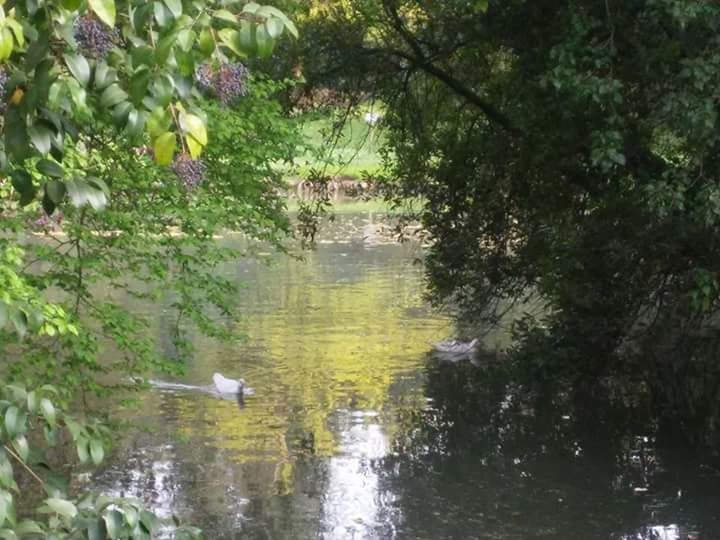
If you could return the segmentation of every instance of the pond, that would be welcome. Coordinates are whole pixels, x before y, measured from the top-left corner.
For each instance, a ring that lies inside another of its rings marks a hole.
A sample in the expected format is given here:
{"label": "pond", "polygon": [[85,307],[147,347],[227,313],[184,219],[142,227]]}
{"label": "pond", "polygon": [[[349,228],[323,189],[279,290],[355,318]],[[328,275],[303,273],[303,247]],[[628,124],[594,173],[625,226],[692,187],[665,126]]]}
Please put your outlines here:
{"label": "pond", "polygon": [[[139,429],[127,432],[108,465],[92,479],[93,487],[109,493],[140,498],[165,518],[175,514],[203,528],[209,539],[557,538],[561,539],[720,538],[720,472],[715,463],[656,445],[652,423],[618,409],[573,401],[563,391],[528,392],[512,380],[495,354],[482,355],[476,362],[446,362],[430,355],[430,342],[452,335],[451,322],[424,304],[420,246],[414,243],[394,244],[368,233],[374,226],[368,215],[342,215],[325,230],[316,249],[302,261],[274,254],[222,268],[244,285],[237,300],[243,314],[244,343],[228,345],[196,337],[196,353],[180,383],[208,384],[214,372],[245,379],[255,392],[241,404],[194,392],[149,390],[141,395],[139,407],[126,412]],[[158,317],[158,345],[165,346],[174,321]],[[485,336],[484,346],[489,352],[508,344],[502,332]]]}

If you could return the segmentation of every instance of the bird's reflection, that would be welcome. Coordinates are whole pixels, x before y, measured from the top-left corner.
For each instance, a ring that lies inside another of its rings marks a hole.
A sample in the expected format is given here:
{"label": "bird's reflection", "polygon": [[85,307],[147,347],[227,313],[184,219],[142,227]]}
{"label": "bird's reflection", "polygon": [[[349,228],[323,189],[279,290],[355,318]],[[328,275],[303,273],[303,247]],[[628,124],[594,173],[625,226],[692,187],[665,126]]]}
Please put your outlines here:
{"label": "bird's reflection", "polygon": [[245,405],[244,394],[245,393],[241,391],[236,394],[236,401],[240,410],[244,409]]}

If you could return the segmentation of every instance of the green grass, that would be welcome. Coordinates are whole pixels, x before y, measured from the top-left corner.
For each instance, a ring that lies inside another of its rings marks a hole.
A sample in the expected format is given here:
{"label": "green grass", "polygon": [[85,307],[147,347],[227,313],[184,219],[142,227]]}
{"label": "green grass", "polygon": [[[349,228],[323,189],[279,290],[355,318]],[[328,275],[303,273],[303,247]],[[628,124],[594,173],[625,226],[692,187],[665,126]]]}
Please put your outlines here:
{"label": "green grass", "polygon": [[328,175],[335,176],[343,175],[361,177],[364,173],[372,175],[381,170],[381,160],[379,151],[384,141],[384,136],[380,128],[370,126],[364,121],[363,116],[366,111],[361,110],[357,115],[347,120],[341,131],[341,135],[332,149],[328,147],[328,135],[332,130],[335,115],[330,112],[309,114],[302,118],[304,134],[308,145],[311,149],[301,158],[296,163],[299,175],[304,177],[312,169],[321,169],[325,166]]}

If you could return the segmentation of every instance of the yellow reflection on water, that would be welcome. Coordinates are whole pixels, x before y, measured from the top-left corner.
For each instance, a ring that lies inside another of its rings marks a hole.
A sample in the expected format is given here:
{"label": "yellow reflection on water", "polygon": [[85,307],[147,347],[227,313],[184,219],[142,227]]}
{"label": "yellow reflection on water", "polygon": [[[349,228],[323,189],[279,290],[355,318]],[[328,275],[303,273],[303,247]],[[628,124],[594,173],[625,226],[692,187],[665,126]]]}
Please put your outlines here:
{"label": "yellow reflection on water", "polygon": [[202,353],[187,377],[206,381],[216,369],[230,376],[243,376],[256,393],[240,408],[236,403],[205,398],[195,401],[185,400],[178,412],[182,436],[225,450],[228,458],[238,463],[273,462],[272,482],[278,493],[292,490],[293,460],[302,454],[326,457],[338,454],[341,429],[334,420],[339,413],[364,410],[366,422],[381,423],[386,436],[393,436],[395,413],[401,409],[416,409],[425,405],[422,384],[396,391],[392,388],[404,378],[416,379],[429,342],[449,334],[449,322],[429,312],[422,302],[422,273],[398,246],[391,247],[388,257],[378,256],[369,263],[363,250],[350,250],[345,258],[336,253],[324,258],[315,252],[305,262],[288,259],[271,268],[257,266],[246,277],[252,285],[243,303],[247,306],[243,327],[249,338],[247,344],[232,349],[201,342]]}

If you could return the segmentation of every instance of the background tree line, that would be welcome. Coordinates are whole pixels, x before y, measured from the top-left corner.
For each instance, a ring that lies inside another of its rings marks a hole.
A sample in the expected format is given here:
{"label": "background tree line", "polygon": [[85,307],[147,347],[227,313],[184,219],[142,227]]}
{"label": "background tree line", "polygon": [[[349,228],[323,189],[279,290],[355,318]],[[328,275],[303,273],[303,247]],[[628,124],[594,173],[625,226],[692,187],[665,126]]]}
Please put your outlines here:
{"label": "background tree line", "polygon": [[716,434],[718,392],[717,331],[720,195],[718,181],[718,5],[681,0],[577,1],[364,0],[357,2],[289,2],[305,36],[291,55],[311,87],[343,91],[348,104],[374,98],[385,105],[387,183],[395,202],[416,198],[424,202],[417,215],[435,240],[426,263],[432,300],[453,308],[475,329],[497,321],[503,308],[533,298],[545,308],[516,322],[517,344],[512,356],[533,380],[556,377],[590,386],[610,375],[652,385],[657,407],[685,425],[697,423]]}

